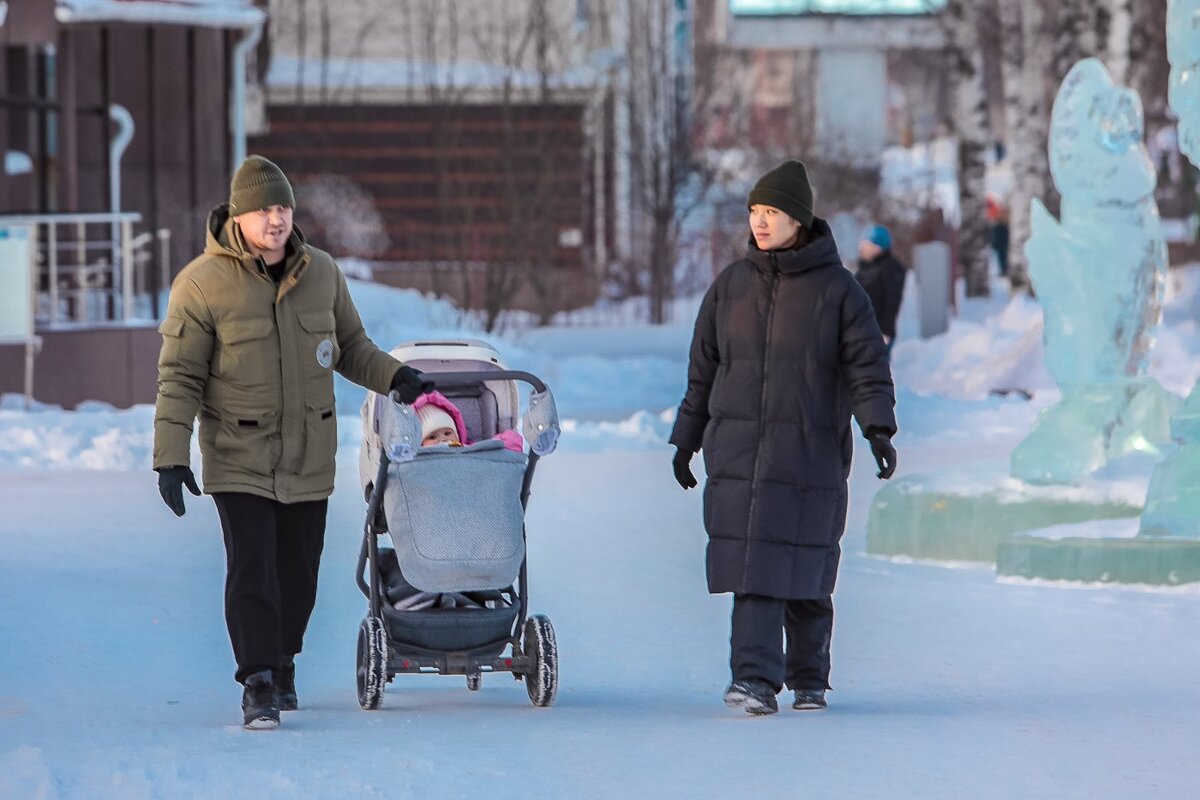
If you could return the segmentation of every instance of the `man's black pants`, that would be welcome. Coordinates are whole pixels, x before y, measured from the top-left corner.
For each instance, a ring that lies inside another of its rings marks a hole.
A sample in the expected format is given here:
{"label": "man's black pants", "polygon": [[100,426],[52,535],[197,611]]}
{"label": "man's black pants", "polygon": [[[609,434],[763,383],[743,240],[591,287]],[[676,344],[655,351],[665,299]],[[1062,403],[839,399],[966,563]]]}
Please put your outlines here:
{"label": "man's black pants", "polygon": [[214,498],[222,524],[227,557],[225,596],[226,621],[237,665],[236,680],[242,682],[250,675],[266,669],[278,670],[284,659],[300,652],[304,634],[315,603],[319,565],[326,523],[327,500],[286,504],[247,493],[215,493]]}
{"label": "man's black pants", "polygon": [[[758,679],[767,682],[779,691],[785,683],[792,689],[829,689],[830,647],[833,624],[833,606],[831,598],[798,600],[786,600],[755,595],[736,594],[733,601],[731,647],[731,671],[734,680]],[[787,639],[785,652],[783,638],[785,630]]]}

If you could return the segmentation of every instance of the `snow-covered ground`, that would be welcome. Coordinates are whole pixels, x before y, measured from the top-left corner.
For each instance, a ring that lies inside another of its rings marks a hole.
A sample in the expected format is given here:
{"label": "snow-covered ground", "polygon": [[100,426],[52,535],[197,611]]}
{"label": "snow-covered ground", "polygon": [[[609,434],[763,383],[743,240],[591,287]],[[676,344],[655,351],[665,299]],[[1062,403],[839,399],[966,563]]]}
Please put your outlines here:
{"label": "snow-covered ground", "polygon": [[[865,555],[866,506],[879,484],[866,449],[856,453],[838,604],[830,710],[756,718],[726,709],[729,598],[705,593],[699,493],[679,491],[670,474],[669,411],[682,391],[689,324],[651,331],[622,328],[517,332],[497,342],[512,366],[540,373],[556,390],[566,423],[562,448],[540,466],[528,515],[532,605],[555,622],[562,664],[558,701],[549,709],[532,709],[522,686],[503,676],[486,676],[478,694],[453,677],[398,676],[377,713],[358,709],[353,678],[355,639],[365,605],[352,580],[363,514],[355,467],[359,439],[353,393],[341,387],[341,450],[316,612],[297,667],[302,708],[275,733],[246,732],[238,725],[240,693],[222,617],[223,550],[212,503],[188,495],[189,514],[177,520],[161,503],[149,468],[151,408],[22,411],[16,397],[0,406],[0,798],[709,797],[1190,798],[1200,792],[1200,767],[1194,759],[1200,688],[1192,676],[1200,655],[1200,588],[1157,591],[997,582],[991,570],[893,562]],[[969,303],[947,336],[926,343],[903,339],[915,324],[909,311],[895,355],[900,391],[899,475],[978,465],[1004,456],[1057,394],[1040,369],[1040,314],[1033,304]],[[448,307],[357,283],[354,292],[372,335],[382,344],[435,335],[474,336]],[[1198,275],[1179,272],[1152,372],[1175,391],[1185,392],[1200,371],[1193,310]],[[994,388],[1029,388],[1035,398],[988,396]]]}

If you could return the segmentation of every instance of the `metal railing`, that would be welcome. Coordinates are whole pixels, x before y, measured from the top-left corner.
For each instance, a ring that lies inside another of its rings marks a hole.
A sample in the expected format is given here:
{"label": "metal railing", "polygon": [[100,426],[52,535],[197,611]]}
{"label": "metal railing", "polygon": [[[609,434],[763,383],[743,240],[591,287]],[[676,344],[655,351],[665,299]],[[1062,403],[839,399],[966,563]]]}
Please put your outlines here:
{"label": "metal railing", "polygon": [[[161,295],[169,286],[169,229],[133,235],[134,224],[142,222],[140,213],[120,213],[38,214],[0,217],[0,227],[27,226],[32,229],[31,240],[35,242],[34,265],[34,320],[39,328],[84,324],[128,322],[137,319],[157,319],[160,315]],[[151,245],[158,241],[157,255]]]}

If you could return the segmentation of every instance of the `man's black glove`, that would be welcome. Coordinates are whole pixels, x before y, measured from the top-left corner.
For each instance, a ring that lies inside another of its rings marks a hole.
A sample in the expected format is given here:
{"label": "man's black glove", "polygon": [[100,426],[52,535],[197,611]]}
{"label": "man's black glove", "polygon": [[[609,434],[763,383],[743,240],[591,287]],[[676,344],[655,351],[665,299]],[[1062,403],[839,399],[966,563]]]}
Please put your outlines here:
{"label": "man's black glove", "polygon": [[158,469],[158,483],[160,494],[168,507],[179,517],[185,514],[185,510],[182,488],[185,484],[193,495],[199,496],[201,492],[191,469],[186,466],[169,466]]}
{"label": "man's black glove", "polygon": [[896,466],[897,452],[891,441],[891,436],[885,431],[874,429],[869,432],[867,437],[870,444],[871,451],[877,463],[879,470],[877,477],[883,479],[889,479],[894,473]]}
{"label": "man's black glove", "polygon": [[393,376],[389,391],[394,393],[394,399],[401,403],[411,404],[421,395],[433,391],[436,384],[431,380],[425,379],[420,371],[407,366],[401,366]]}
{"label": "man's black glove", "polygon": [[680,447],[673,458],[673,469],[675,478],[681,487],[686,490],[697,486],[697,481],[689,467],[690,461],[694,454]]}

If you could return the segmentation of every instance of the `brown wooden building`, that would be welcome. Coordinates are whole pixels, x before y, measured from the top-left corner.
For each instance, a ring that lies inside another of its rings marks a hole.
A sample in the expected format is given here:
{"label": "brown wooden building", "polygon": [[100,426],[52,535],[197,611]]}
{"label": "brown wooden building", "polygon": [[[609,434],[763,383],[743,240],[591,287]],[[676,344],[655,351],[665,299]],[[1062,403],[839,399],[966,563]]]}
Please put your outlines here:
{"label": "brown wooden building", "polygon": [[[448,295],[464,306],[482,308],[495,301],[508,308],[569,308],[593,302],[597,291],[590,246],[595,235],[590,198],[595,188],[585,135],[586,104],[577,102],[505,104],[484,101],[469,104],[281,105],[268,107],[269,134],[250,139],[249,148],[279,162],[297,186],[297,222],[315,242],[340,254],[369,258],[377,281]],[[364,222],[338,203],[362,203],[361,213],[373,216],[373,229],[356,237],[353,230]],[[497,281],[512,280],[510,290],[497,290]]]}
{"label": "brown wooden building", "polygon": [[[232,64],[237,45],[262,25],[266,15],[251,3],[151,0],[131,4],[120,0],[21,0],[7,4],[8,12],[0,28],[0,154],[5,155],[5,169],[0,175],[0,226],[6,215],[60,215],[120,211],[140,214],[134,233],[169,231],[169,246],[148,248],[139,286],[149,300],[136,315],[148,321],[140,325],[88,318],[87,324],[59,324],[58,312],[40,314],[37,328],[44,345],[35,366],[35,398],[70,405],[88,397],[123,405],[153,401],[157,339],[152,318],[159,315],[164,281],[204,247],[203,221],[209,209],[227,196],[236,127],[230,108],[236,74]],[[23,390],[23,347],[0,346],[0,393]],[[117,105],[127,111],[133,134],[119,160],[119,202],[112,203],[113,162],[109,149],[123,128],[115,119]],[[49,243],[67,247],[39,228],[39,292],[47,292]],[[82,227],[88,241],[72,243],[80,253],[102,248],[108,225]],[[71,271],[63,271],[62,295],[70,295]]]}

